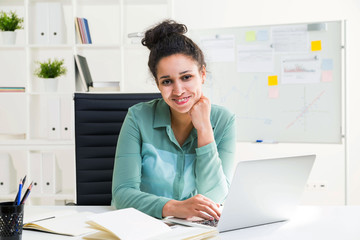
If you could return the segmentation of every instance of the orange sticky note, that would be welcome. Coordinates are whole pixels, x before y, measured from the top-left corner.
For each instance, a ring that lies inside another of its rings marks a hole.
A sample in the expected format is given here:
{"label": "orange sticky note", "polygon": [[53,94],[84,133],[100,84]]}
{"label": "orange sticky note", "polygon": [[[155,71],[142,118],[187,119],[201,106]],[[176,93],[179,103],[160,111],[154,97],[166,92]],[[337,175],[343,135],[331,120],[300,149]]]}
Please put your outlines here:
{"label": "orange sticky note", "polygon": [[278,81],[277,76],[268,76],[268,84],[269,86],[273,86],[278,85]]}
{"label": "orange sticky note", "polygon": [[320,51],[322,49],[321,46],[321,42],[320,40],[318,41],[312,41],[311,44],[311,51]]}

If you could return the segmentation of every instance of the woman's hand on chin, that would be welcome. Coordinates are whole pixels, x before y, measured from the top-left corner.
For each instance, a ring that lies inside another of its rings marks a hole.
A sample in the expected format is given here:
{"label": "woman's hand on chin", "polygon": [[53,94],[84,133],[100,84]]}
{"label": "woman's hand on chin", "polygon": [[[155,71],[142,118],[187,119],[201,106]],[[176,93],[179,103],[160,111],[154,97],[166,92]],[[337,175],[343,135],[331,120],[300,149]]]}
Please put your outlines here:
{"label": "woman's hand on chin", "polygon": [[195,103],[191,109],[190,108],[189,114],[194,127],[197,129],[198,139],[198,147],[201,147],[206,145],[214,141],[213,131],[212,126],[210,120],[211,104],[209,99],[203,95],[202,95],[197,103]]}

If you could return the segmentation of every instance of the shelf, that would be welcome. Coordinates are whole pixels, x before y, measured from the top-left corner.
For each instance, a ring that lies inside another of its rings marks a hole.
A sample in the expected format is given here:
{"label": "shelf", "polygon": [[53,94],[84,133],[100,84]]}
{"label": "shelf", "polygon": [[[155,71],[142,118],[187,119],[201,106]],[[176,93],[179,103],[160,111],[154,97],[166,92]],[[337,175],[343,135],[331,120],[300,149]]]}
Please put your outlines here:
{"label": "shelf", "polygon": [[24,2],[24,0],[1,0],[0,3],[0,5],[15,6],[23,6]]}
{"label": "shelf", "polygon": [[81,49],[93,49],[110,48],[119,48],[122,46],[119,44],[76,44],[76,48]]}
{"label": "shelf", "polygon": [[[65,192],[61,192],[54,194],[46,194],[42,193],[40,194],[35,194],[33,193],[29,195],[29,199],[36,198],[50,198],[54,200],[70,200],[75,198],[75,192],[69,191],[63,191]],[[10,200],[15,199],[17,192],[12,192],[14,193],[6,194],[1,194],[0,196],[0,200],[5,200],[9,201]]]}
{"label": "shelf", "polygon": [[24,45],[6,45],[0,44],[0,49],[9,50],[21,50],[25,49],[26,46]]}
{"label": "shelf", "polygon": [[69,92],[33,92],[27,93],[32,96],[32,95],[35,96],[52,96],[56,95],[54,96],[59,95],[57,96],[65,95],[69,95],[73,96],[74,91],[73,93],[73,91]]}
{"label": "shelf", "polygon": [[168,2],[168,0],[124,0],[125,5],[126,4],[133,5],[152,5],[156,4],[154,5],[161,4],[167,4]]}
{"label": "shelf", "polygon": [[[0,92],[0,96],[7,95],[27,95],[27,92]],[[15,85],[14,87],[16,87]]]}
{"label": "shelf", "polygon": [[33,194],[29,196],[32,198],[51,198],[55,200],[69,200],[74,198],[75,196],[75,192],[69,191],[63,191],[65,192],[60,192],[53,194],[48,194],[44,193],[38,194]]}
{"label": "shelf", "polygon": [[69,147],[73,148],[75,143],[74,140],[38,140],[18,139],[11,139],[7,140],[1,139],[0,142],[0,149],[4,148],[5,149],[9,147],[19,148],[20,149],[32,148],[37,147],[35,148],[48,147],[64,147],[69,148]]}
{"label": "shelf", "polygon": [[44,45],[46,44],[31,44],[30,43],[29,48],[36,49],[56,49],[71,48],[74,46],[70,44],[53,44],[55,45],[48,44]]}

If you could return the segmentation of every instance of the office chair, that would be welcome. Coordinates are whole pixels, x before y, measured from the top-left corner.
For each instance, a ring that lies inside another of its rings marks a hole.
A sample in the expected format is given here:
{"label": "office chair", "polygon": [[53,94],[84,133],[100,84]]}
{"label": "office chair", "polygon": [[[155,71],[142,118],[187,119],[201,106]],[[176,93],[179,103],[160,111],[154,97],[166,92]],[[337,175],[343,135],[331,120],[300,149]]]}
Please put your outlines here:
{"label": "office chair", "polygon": [[75,146],[76,168],[76,205],[110,205],[112,196],[111,188],[114,160],[118,136],[129,107],[140,102],[149,101],[162,96],[158,93],[120,94],[122,93],[110,94],[75,93],[74,97],[75,113]]}

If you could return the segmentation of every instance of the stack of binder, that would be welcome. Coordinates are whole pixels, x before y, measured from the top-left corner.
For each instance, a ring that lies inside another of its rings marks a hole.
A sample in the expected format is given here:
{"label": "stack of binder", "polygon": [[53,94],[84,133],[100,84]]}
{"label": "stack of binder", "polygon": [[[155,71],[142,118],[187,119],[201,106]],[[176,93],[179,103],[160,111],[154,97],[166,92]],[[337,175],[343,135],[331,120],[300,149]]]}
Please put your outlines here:
{"label": "stack of binder", "polygon": [[92,44],[88,21],[86,18],[80,18],[76,17],[75,20],[75,26],[77,38],[79,43],[86,44]]}
{"label": "stack of binder", "polygon": [[37,44],[66,44],[66,30],[64,16],[63,7],[61,3],[55,2],[40,2],[35,4],[36,19],[35,34],[35,40]]}

